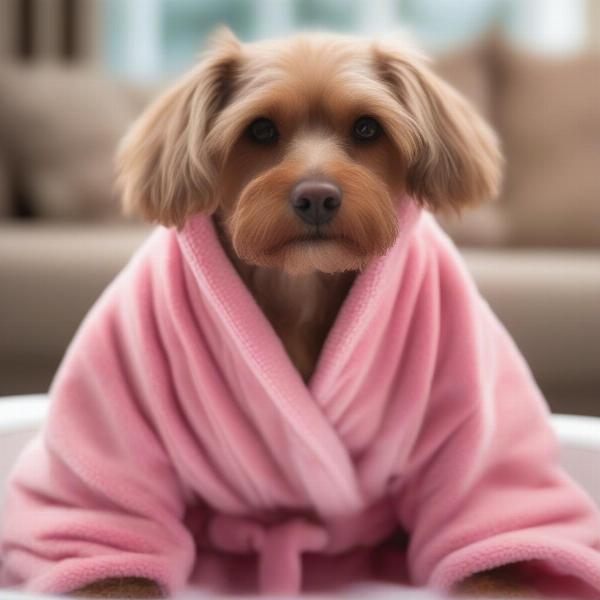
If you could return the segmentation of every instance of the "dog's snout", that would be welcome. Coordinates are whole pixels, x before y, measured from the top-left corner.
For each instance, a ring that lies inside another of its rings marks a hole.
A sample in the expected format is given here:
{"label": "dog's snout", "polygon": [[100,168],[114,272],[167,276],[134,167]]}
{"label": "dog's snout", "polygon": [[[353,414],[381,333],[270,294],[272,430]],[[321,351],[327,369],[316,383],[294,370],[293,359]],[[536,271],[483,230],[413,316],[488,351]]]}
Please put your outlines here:
{"label": "dog's snout", "polygon": [[302,220],[311,225],[322,225],[328,223],[335,215],[339,209],[342,199],[342,193],[339,187],[332,182],[311,180],[298,183],[293,189],[290,198],[291,204],[295,212]]}

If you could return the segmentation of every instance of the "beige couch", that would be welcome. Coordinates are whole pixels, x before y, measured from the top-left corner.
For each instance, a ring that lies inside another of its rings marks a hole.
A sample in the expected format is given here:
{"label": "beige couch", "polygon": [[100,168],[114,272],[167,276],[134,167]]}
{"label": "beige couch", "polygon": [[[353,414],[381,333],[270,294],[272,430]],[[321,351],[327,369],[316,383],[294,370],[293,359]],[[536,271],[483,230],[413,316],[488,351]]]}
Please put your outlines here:
{"label": "beige couch", "polygon": [[[443,224],[457,240],[483,293],[523,350],[554,411],[600,415],[600,183],[598,157],[600,153],[600,56],[590,56],[559,60],[529,56],[491,38],[471,48],[439,59],[439,71],[466,93],[499,131],[508,160],[506,185],[502,200],[459,219],[443,218]],[[145,91],[114,82],[105,76],[77,69],[30,69],[0,66],[0,216],[0,280],[0,395],[45,390],[72,335],[90,305],[148,233],[148,229],[119,219],[111,183],[110,156],[116,140],[150,95]]]}

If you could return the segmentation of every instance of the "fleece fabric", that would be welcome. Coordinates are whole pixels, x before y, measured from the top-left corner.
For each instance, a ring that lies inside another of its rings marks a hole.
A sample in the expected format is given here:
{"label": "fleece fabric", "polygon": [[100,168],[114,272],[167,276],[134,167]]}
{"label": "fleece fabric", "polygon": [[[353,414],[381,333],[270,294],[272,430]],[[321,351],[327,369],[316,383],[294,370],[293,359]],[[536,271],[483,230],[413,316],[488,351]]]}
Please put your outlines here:
{"label": "fleece fabric", "polygon": [[210,217],[193,216],[181,232],[159,228],[98,301],[78,332],[51,387],[51,411],[44,428],[15,465],[3,514],[1,539],[2,585],[60,594],[106,577],[133,576],[152,579],[171,595],[192,584],[223,591],[243,590],[277,594],[319,589],[360,579],[383,579],[446,590],[469,575],[508,563],[520,563],[524,575],[545,594],[600,597],[600,518],[590,499],[567,476],[558,464],[557,442],[549,426],[547,407],[518,349],[478,293],[454,247],[428,214],[407,199],[400,203],[398,241],[385,256],[374,260],[356,279],[327,338],[313,376],[306,384],[292,365],[278,337],[224,253]]}

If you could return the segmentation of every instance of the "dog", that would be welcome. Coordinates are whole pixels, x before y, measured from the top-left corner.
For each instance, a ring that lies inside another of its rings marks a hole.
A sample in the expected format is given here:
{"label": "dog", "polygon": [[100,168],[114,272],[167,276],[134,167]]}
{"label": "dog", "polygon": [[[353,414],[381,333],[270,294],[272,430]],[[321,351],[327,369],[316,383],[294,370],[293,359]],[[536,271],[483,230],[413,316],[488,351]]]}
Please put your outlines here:
{"label": "dog", "polygon": [[[499,188],[502,160],[496,136],[460,95],[433,74],[413,47],[389,50],[361,41],[328,36],[301,36],[290,41],[265,43],[244,50],[230,30],[224,29],[213,37],[211,55],[123,142],[119,159],[125,209],[162,225],[181,227],[189,216],[199,212],[213,214],[229,257],[283,342],[291,360],[306,381],[310,378],[325,338],[356,275],[374,257],[388,251],[396,236],[394,200],[407,193],[429,208],[458,210],[495,197]],[[485,576],[486,584],[474,583],[474,590],[503,591]],[[342,199],[348,211],[339,212]],[[187,148],[182,136],[192,140]]]}
{"label": "dog", "polygon": [[[190,255],[200,252],[212,226],[226,256],[276,334],[296,372],[311,390],[324,387],[324,376],[319,379],[320,361],[329,348],[346,343],[341,336],[327,342],[338,318],[350,320],[358,315],[344,304],[373,264],[388,264],[366,297],[371,298],[390,281],[400,287],[402,278],[420,277],[410,273],[410,264],[421,264],[416,256],[429,256],[428,243],[441,244],[453,265],[458,259],[440,233],[426,234],[408,250],[399,248],[403,238],[409,239],[410,226],[434,230],[433,220],[414,226],[422,211],[458,211],[498,195],[503,162],[495,134],[464,99],[432,72],[425,58],[412,48],[397,41],[380,42],[324,33],[302,34],[288,39],[242,44],[228,29],[217,32],[200,64],[161,97],[142,116],[123,141],[118,154],[119,177],[125,208],[169,229],[184,233],[193,221],[206,232],[199,236],[189,235],[184,245]],[[314,517],[301,524],[279,525],[283,517],[271,503],[264,519],[273,525],[272,535],[243,519],[230,523],[230,515],[244,513],[232,499],[230,508],[207,528],[221,551],[243,552],[248,545],[265,556],[258,568],[267,591],[290,593],[301,587],[300,563],[287,551],[282,539],[300,540],[304,551],[338,548],[331,553],[350,549],[358,542],[323,542],[323,530],[315,527]],[[515,556],[506,551],[499,557],[478,549],[470,572],[456,566],[452,576],[438,569],[437,584],[465,595],[526,595],[534,592],[530,569],[520,563],[548,557],[532,540],[524,551],[514,538]],[[544,453],[552,444],[539,396],[511,346],[508,350],[511,377],[518,381],[514,389],[523,390],[524,403],[532,406],[528,422],[537,424],[541,437],[531,436],[532,449],[523,460],[537,490],[539,473],[548,473],[544,485],[549,489],[555,486],[591,520],[592,508],[555,471],[554,462]],[[46,589],[96,597],[161,597],[166,588],[147,573],[161,577],[160,567],[143,567],[136,562],[130,573],[102,566],[93,571],[97,580],[80,585],[75,592],[65,589],[66,583],[44,584]],[[307,486],[309,496],[324,502],[322,512],[361,513],[364,507],[339,509],[336,504],[349,488],[338,487],[333,498],[322,499],[335,475],[320,477],[318,464],[313,461],[308,471],[299,471],[294,484]],[[134,285],[141,290],[140,314],[149,314],[147,307],[163,301],[152,290],[159,289],[180,260],[179,246],[174,242],[148,290],[143,276]],[[86,368],[66,366],[54,388],[55,397],[82,397],[73,390],[89,377],[80,374]],[[135,361],[113,318],[109,327],[111,350],[95,360],[110,362],[115,355],[126,365]],[[482,456],[491,453],[491,404],[472,419],[473,408],[463,422],[476,423],[477,435],[483,435]],[[137,395],[145,396],[143,381],[154,369],[149,362],[144,366],[138,379],[131,377],[133,403],[142,405],[143,423],[155,423],[152,411]],[[156,327],[165,338],[175,335],[164,328],[160,317],[141,317],[133,316],[122,321],[134,336],[144,329]],[[392,359],[396,338],[387,338],[377,359],[368,357],[372,345],[366,343],[354,369]],[[225,315],[225,333],[215,334],[211,320],[204,322],[203,311],[194,316],[209,333],[212,347],[216,353],[232,328],[230,315]],[[476,297],[461,270],[456,282],[431,296],[433,307],[442,293],[453,297],[466,286],[466,304]],[[267,403],[256,407],[256,398],[248,391],[255,404],[246,406],[243,419],[255,416],[253,436],[271,416]],[[374,533],[380,525],[366,525],[356,539],[380,541],[391,532],[388,521],[381,533]],[[55,424],[49,426],[48,446],[58,446],[59,416],[70,410],[58,400]],[[434,563],[423,562],[408,579],[423,585]],[[200,267],[193,258],[195,272],[203,278],[218,256],[212,248]],[[219,278],[225,263],[219,262],[209,276],[217,298],[223,285]],[[479,348],[478,334],[470,333],[470,317],[451,337],[474,337],[473,348]],[[444,490],[440,466],[435,480],[419,498],[435,497],[436,489]],[[195,301],[196,288],[187,270],[177,281]],[[172,372],[178,373],[186,353],[173,357],[165,350]],[[364,418],[383,427],[369,437],[385,437],[385,420],[381,415]],[[357,376],[347,372],[340,381],[357,385],[368,376],[368,371]],[[166,292],[167,314],[178,311],[180,300]],[[185,546],[188,558],[174,560],[184,563],[193,554],[183,531],[175,547]],[[487,477],[483,468],[465,474],[465,490],[469,481]],[[392,263],[406,251],[414,258],[402,269]],[[459,506],[439,521],[439,528],[458,517]],[[441,427],[445,437],[462,430],[458,424]],[[362,457],[368,447],[359,435],[355,454]],[[429,332],[438,309],[432,307],[431,326],[422,317],[419,326]],[[406,515],[418,511],[418,503],[413,505],[413,494],[405,509]],[[90,334],[94,347],[104,345],[103,335]],[[117,546],[130,549],[136,542],[125,536]],[[261,352],[252,335],[239,346],[255,344],[251,352]],[[71,351],[67,363],[75,361],[84,353],[81,349]],[[509,346],[504,333],[499,333],[494,345]],[[409,298],[411,289],[398,287],[398,298]],[[109,435],[99,448],[119,446]],[[417,528],[415,544],[423,544],[422,524]],[[452,494],[443,491],[443,498],[436,500],[436,511]],[[376,310],[395,314],[391,304],[383,304]],[[273,370],[264,360],[257,367],[272,375]],[[177,327],[193,327],[194,321],[177,320]],[[355,501],[355,491],[347,491],[347,507]],[[439,270],[441,279],[449,264],[440,259]],[[250,496],[265,494],[248,483]],[[425,441],[422,452],[438,457]],[[373,339],[387,335],[373,326]],[[344,520],[337,533],[353,529]],[[160,462],[158,447],[148,459]],[[442,536],[437,544],[457,545]],[[145,541],[145,552],[154,552],[151,541]],[[521,462],[509,472],[524,473]],[[124,501],[111,499],[103,510]],[[212,385],[212,370],[207,373],[206,386]],[[462,529],[459,537],[468,539],[467,527]],[[105,382],[84,388],[99,390]],[[434,471],[442,459],[431,459]],[[227,380],[234,390],[237,376]],[[20,481],[21,488],[38,485]],[[456,433],[457,444],[467,433]],[[431,269],[423,267],[423,282]],[[510,522],[520,524],[520,512]],[[421,298],[419,306],[426,306],[430,300]],[[159,395],[160,384],[149,390]],[[443,434],[433,433],[426,435],[428,440]],[[71,472],[83,473],[85,468],[72,468]],[[453,360],[469,360],[469,353]],[[148,497],[161,496],[157,488]],[[502,470],[502,481],[511,476]],[[217,460],[223,459],[224,451],[219,451]],[[292,511],[293,501],[283,513]],[[89,497],[80,491],[76,498]],[[238,310],[233,297],[232,311]],[[440,413],[447,409],[436,404]],[[329,362],[335,353],[329,349]],[[168,447],[169,457],[176,451]],[[97,417],[105,425],[108,419]],[[62,452],[63,462],[70,462]],[[494,460],[501,461],[501,451]],[[239,304],[249,303],[240,297]],[[118,468],[115,460],[110,469]]]}

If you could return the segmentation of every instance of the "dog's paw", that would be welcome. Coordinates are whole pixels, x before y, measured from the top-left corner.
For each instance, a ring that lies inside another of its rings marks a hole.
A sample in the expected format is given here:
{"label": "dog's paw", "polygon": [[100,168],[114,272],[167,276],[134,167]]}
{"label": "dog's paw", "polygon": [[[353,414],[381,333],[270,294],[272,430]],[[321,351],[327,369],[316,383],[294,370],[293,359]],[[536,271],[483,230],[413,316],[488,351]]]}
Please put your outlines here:
{"label": "dog's paw", "polygon": [[152,581],[142,578],[108,578],[93,583],[74,591],[68,595],[72,597],[96,599],[100,598],[105,599],[135,600],[160,599],[165,597],[161,591],[160,587]]}
{"label": "dog's paw", "polygon": [[540,598],[539,593],[533,588],[522,582],[516,570],[512,565],[473,575],[456,586],[454,590],[454,595],[473,598]]}

